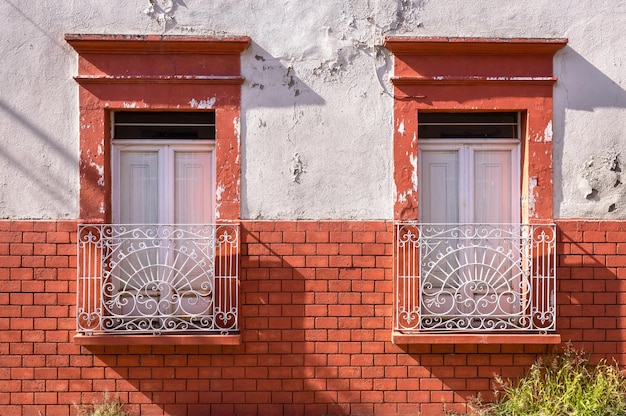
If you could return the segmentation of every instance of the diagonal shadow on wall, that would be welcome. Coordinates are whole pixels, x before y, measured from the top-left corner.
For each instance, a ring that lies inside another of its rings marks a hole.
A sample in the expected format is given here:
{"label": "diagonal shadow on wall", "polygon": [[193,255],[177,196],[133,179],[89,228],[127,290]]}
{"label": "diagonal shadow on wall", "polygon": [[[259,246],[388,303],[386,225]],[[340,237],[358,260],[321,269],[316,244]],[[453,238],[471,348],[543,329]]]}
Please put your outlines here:
{"label": "diagonal shadow on wall", "polygon": [[[27,189],[30,193],[47,196],[52,205],[60,207],[68,205],[70,199],[75,193],[68,185],[63,186],[69,182],[60,177],[58,172],[54,172],[45,164],[45,160],[60,161],[63,165],[75,168],[78,164],[77,158],[58,142],[58,140],[45,131],[32,119],[19,112],[0,98],[0,115],[11,123],[16,123],[27,131],[26,135],[33,139],[31,143],[23,143],[14,147],[6,141],[0,144],[0,159],[5,162],[9,171],[14,171],[33,183],[38,189]],[[10,197],[5,190],[0,200],[0,204],[4,204],[4,198]],[[60,169],[59,172],[66,172],[67,169]]]}
{"label": "diagonal shadow on wall", "polygon": [[[279,57],[272,56],[269,52],[253,41],[250,46],[242,55],[242,72],[246,80],[242,88],[241,143],[242,166],[241,171],[241,201],[247,201],[248,175],[258,175],[262,172],[250,172],[247,165],[248,147],[246,143],[254,137],[268,137],[268,145],[271,145],[269,139],[278,140],[275,136],[272,126],[268,126],[263,117],[263,112],[258,109],[293,108],[293,113],[283,111],[279,117],[286,118],[295,126],[298,122],[298,118],[295,114],[297,108],[304,108],[314,106],[321,106],[325,105],[325,100],[299,77],[293,67],[285,64]],[[263,166],[270,166],[275,165],[274,161],[269,161]],[[304,131],[296,134],[310,135],[312,132]],[[241,206],[245,217],[247,207]],[[276,115],[271,115],[272,120],[276,121]],[[274,152],[275,157],[280,157],[278,152]]]}
{"label": "diagonal shadow on wall", "polygon": [[[566,110],[572,110],[592,113],[600,109],[626,109],[626,90],[572,48],[567,46],[562,50],[558,52],[555,59],[555,75],[558,79],[554,92],[554,146],[553,150],[554,168],[554,211],[557,216],[560,212],[565,196],[563,192],[564,178],[563,164],[565,144],[573,138],[565,137],[566,127]],[[592,123],[607,129],[606,112],[596,115]],[[626,139],[621,131],[615,131],[615,138],[617,147]],[[589,203],[598,202],[599,196],[590,194],[588,197]],[[569,161],[567,162],[582,165],[583,160]],[[589,138],[588,143],[597,143],[596,138]],[[610,212],[610,202],[607,202],[606,212]],[[610,149],[596,149],[596,151],[604,151]],[[606,175],[609,179],[614,175]],[[613,182],[606,186],[611,187]]]}

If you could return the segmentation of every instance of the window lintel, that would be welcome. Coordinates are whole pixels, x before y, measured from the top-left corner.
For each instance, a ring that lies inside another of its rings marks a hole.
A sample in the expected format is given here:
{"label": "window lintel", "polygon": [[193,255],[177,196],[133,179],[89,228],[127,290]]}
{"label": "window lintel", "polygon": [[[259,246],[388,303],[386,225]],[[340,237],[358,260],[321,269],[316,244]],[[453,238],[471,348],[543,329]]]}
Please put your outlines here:
{"label": "window lintel", "polygon": [[225,190],[216,204],[216,213],[222,220],[239,218],[240,204],[239,126],[241,101],[241,53],[252,43],[249,36],[217,36],[98,34],[65,34],[65,40],[78,54],[76,82],[80,85],[79,104],[81,125],[80,136],[81,159],[80,164],[80,218],[85,222],[102,223],[109,213],[110,175],[106,166],[110,156],[100,150],[110,145],[110,111],[124,110],[169,111],[193,111],[202,109],[220,111],[221,117],[216,123],[216,164],[222,167],[216,177],[217,185]]}
{"label": "window lintel", "polygon": [[559,38],[488,38],[466,37],[418,37],[396,36],[394,37],[385,37],[384,46],[396,55],[435,55],[458,54],[546,54],[552,55],[567,44],[567,39]]}
{"label": "window lintel", "polygon": [[250,36],[232,36],[228,37],[206,36],[160,35],[130,35],[118,34],[112,35],[90,34],[65,34],[65,40],[80,54],[98,53],[123,54],[238,54],[244,51],[250,44]]}
{"label": "window lintel", "polygon": [[417,173],[416,168],[418,136],[416,114],[420,111],[525,111],[526,117],[522,138],[535,138],[527,141],[526,153],[543,158],[529,163],[526,157],[523,168],[523,200],[528,202],[528,219],[552,219],[552,124],[553,86],[557,79],[553,73],[554,54],[567,44],[567,39],[432,37],[391,36],[385,38],[384,46],[394,55],[393,74],[390,78],[394,88],[394,122],[397,127],[394,131],[394,176],[396,187],[394,218],[398,220],[417,218]]}

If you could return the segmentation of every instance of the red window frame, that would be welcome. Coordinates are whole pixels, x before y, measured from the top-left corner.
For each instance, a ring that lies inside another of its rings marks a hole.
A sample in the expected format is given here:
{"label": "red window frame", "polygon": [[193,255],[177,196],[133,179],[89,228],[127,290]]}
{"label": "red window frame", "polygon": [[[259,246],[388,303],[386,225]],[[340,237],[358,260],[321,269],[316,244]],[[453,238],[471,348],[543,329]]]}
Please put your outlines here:
{"label": "red window frame", "polygon": [[111,184],[110,161],[111,137],[111,113],[115,111],[216,111],[216,192],[215,218],[222,221],[237,220],[240,216],[240,192],[241,164],[240,137],[241,86],[244,80],[241,75],[240,54],[251,44],[248,36],[235,37],[108,35],[90,35],[68,34],[64,38],[78,52],[78,74],[75,78],[79,85],[80,133],[80,177],[79,216],[81,222],[98,223],[111,222]]}
{"label": "red window frame", "polygon": [[[520,169],[521,223],[553,223],[553,145],[552,141],[553,109],[553,87],[556,80],[553,74],[553,61],[555,53],[567,44],[567,39],[520,39],[387,37],[384,46],[392,52],[394,58],[392,82],[393,86],[394,110],[393,157],[395,190],[394,221],[418,220],[418,115],[419,111],[472,112],[497,111],[516,112],[520,114],[521,165]],[[438,334],[404,333],[393,331],[392,342],[399,344],[426,343],[496,343],[559,344],[561,339],[559,334]]]}
{"label": "red window frame", "polygon": [[566,39],[520,39],[387,37],[384,46],[394,54],[394,74],[391,80],[394,86],[394,178],[396,190],[394,209],[394,220],[418,219],[417,169],[418,139],[417,112],[422,111],[518,111],[521,115],[522,164],[521,168],[522,222],[552,221],[553,215],[553,176],[552,153],[553,84],[557,81],[553,74],[553,58],[555,53],[566,45]]}

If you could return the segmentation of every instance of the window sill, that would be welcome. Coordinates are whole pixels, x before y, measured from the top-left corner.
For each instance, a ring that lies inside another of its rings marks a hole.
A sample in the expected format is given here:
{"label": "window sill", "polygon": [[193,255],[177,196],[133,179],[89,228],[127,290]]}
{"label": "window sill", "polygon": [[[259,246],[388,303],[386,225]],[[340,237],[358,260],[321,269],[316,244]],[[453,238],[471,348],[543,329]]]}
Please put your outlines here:
{"label": "window sill", "polygon": [[557,334],[489,334],[487,333],[465,334],[419,333],[405,333],[394,331],[392,334],[392,343],[401,345],[408,344],[533,344],[552,345],[561,343],[561,336]]}
{"label": "window sill", "polygon": [[73,338],[75,344],[82,345],[239,345],[241,342],[241,334],[222,335],[206,334],[179,334],[157,335],[127,335],[105,334],[86,335],[82,334],[76,334]]}

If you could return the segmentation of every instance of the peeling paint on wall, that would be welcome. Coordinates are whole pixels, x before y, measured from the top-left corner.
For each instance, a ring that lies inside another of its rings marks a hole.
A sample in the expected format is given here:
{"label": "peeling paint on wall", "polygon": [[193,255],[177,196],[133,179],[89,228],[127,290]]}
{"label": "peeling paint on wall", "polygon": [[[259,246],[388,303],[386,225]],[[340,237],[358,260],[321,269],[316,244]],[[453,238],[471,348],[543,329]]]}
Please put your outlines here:
{"label": "peeling paint on wall", "polygon": [[216,198],[215,211],[215,216],[216,220],[221,218],[220,211],[221,203],[221,199],[222,195],[225,190],[225,184],[221,183],[217,185],[215,197]]}
{"label": "peeling paint on wall", "polygon": [[412,168],[411,179],[413,185],[413,189],[418,189],[418,159],[416,154],[413,154],[409,155],[409,160]]}
{"label": "peeling paint on wall", "polygon": [[239,117],[235,117],[234,119],[233,117],[233,127],[235,135],[237,139],[238,147],[240,144],[240,121]]}
{"label": "peeling paint on wall", "polygon": [[592,156],[584,162],[581,171],[581,176],[579,180],[579,187],[585,200],[595,204],[599,204],[603,206],[604,212],[611,213],[618,210],[617,202],[623,199],[625,190],[621,180],[621,170],[620,154],[615,151],[608,151],[598,162],[596,157]]}
{"label": "peeling paint on wall", "polygon": [[216,97],[211,98],[203,99],[202,99],[198,101],[194,98],[192,98],[189,102],[189,103],[192,108],[203,109],[212,109],[216,101]]}
{"label": "peeling paint on wall", "polygon": [[98,164],[93,161],[90,156],[89,166],[95,168],[98,174],[98,178],[97,183],[99,186],[104,187],[105,183],[104,178],[104,166]]}
{"label": "peeling paint on wall", "polygon": [[531,218],[535,217],[535,203],[536,205],[535,188],[536,188],[538,183],[538,179],[536,178],[529,178],[528,201],[528,214]]}
{"label": "peeling paint on wall", "polygon": [[397,131],[402,135],[404,135],[405,131],[404,121],[401,121],[398,127],[398,129]]}
{"label": "peeling paint on wall", "polygon": [[300,153],[295,152],[292,157],[290,167],[290,171],[292,182],[301,183],[301,177],[304,172],[305,174],[304,165],[299,154]]}
{"label": "peeling paint on wall", "polygon": [[544,131],[544,141],[547,142],[552,142],[553,136],[552,121],[549,121],[549,122]]}
{"label": "peeling paint on wall", "polygon": [[133,109],[131,108],[136,108],[136,103],[134,102],[129,103],[125,102],[124,101],[123,106],[124,108],[128,108]]}
{"label": "peeling paint on wall", "polygon": [[[415,162],[408,157],[417,150],[407,142],[415,127],[412,119],[393,119],[392,55],[382,45],[385,36],[472,36],[490,38],[568,37],[571,44],[554,59],[555,92],[554,119],[531,132],[531,141],[555,143],[555,217],[599,217],[608,213],[625,217],[626,191],[619,168],[604,149],[623,149],[626,142],[623,113],[625,104],[623,69],[614,62],[624,62],[619,46],[626,29],[617,26],[603,32],[602,48],[597,48],[598,22],[614,22],[614,12],[599,8],[591,20],[582,18],[590,2],[574,2],[569,9],[552,2],[533,0],[528,4],[503,6],[484,0],[464,3],[464,14],[448,3],[422,0],[351,1],[309,3],[176,0],[144,0],[108,7],[96,2],[57,2],[54,8],[32,5],[15,23],[24,36],[6,39],[1,51],[19,72],[9,71],[2,84],[5,97],[10,97],[19,114],[39,114],[42,119],[33,124],[36,135],[58,145],[57,149],[80,162],[95,187],[108,167],[95,143],[91,148],[93,160],[77,152],[80,133],[101,131],[104,126],[70,121],[80,112],[75,105],[58,107],[57,102],[76,103],[76,89],[68,69],[76,66],[76,57],[62,41],[63,33],[127,33],[140,38],[167,28],[175,36],[250,35],[251,46],[241,57],[242,87],[241,132],[232,120],[242,147],[242,217],[289,218],[297,214],[305,218],[392,218],[394,200],[415,197]],[[49,176],[39,185],[35,176],[14,178],[15,163],[1,161],[0,180],[8,194],[26,193],[33,203],[7,202],[0,215],[58,217],[67,210],[75,217],[78,211],[78,168],[68,169],[66,159],[51,154],[46,161],[69,187],[61,210],[37,194],[59,185]],[[32,142],[28,118],[4,117],[0,126],[6,147],[34,153],[23,145]],[[193,92],[180,102],[180,109],[206,111],[217,106],[208,90]],[[394,182],[392,137],[402,137],[407,168],[398,184]],[[297,150],[306,163],[299,177],[303,182],[287,194],[284,184],[292,182],[292,154]],[[128,109],[144,108],[146,104],[131,94],[121,106]],[[222,211],[225,216],[230,199],[229,191],[234,184],[226,183]],[[594,157],[593,167],[585,168],[582,161]],[[534,172],[544,186],[544,177]],[[354,197],[345,198],[347,188]],[[46,67],[45,77],[37,70]],[[17,10],[18,4],[5,6]]]}
{"label": "peeling paint on wall", "polygon": [[413,195],[413,192],[410,188],[403,193],[398,194],[397,197],[397,201],[401,203],[405,203],[407,201],[408,197]]}
{"label": "peeling paint on wall", "polygon": [[149,0],[149,4],[143,11],[143,13],[155,20],[157,23],[165,25],[168,28],[175,24],[175,14],[180,6],[186,7],[185,3],[181,0]]}

